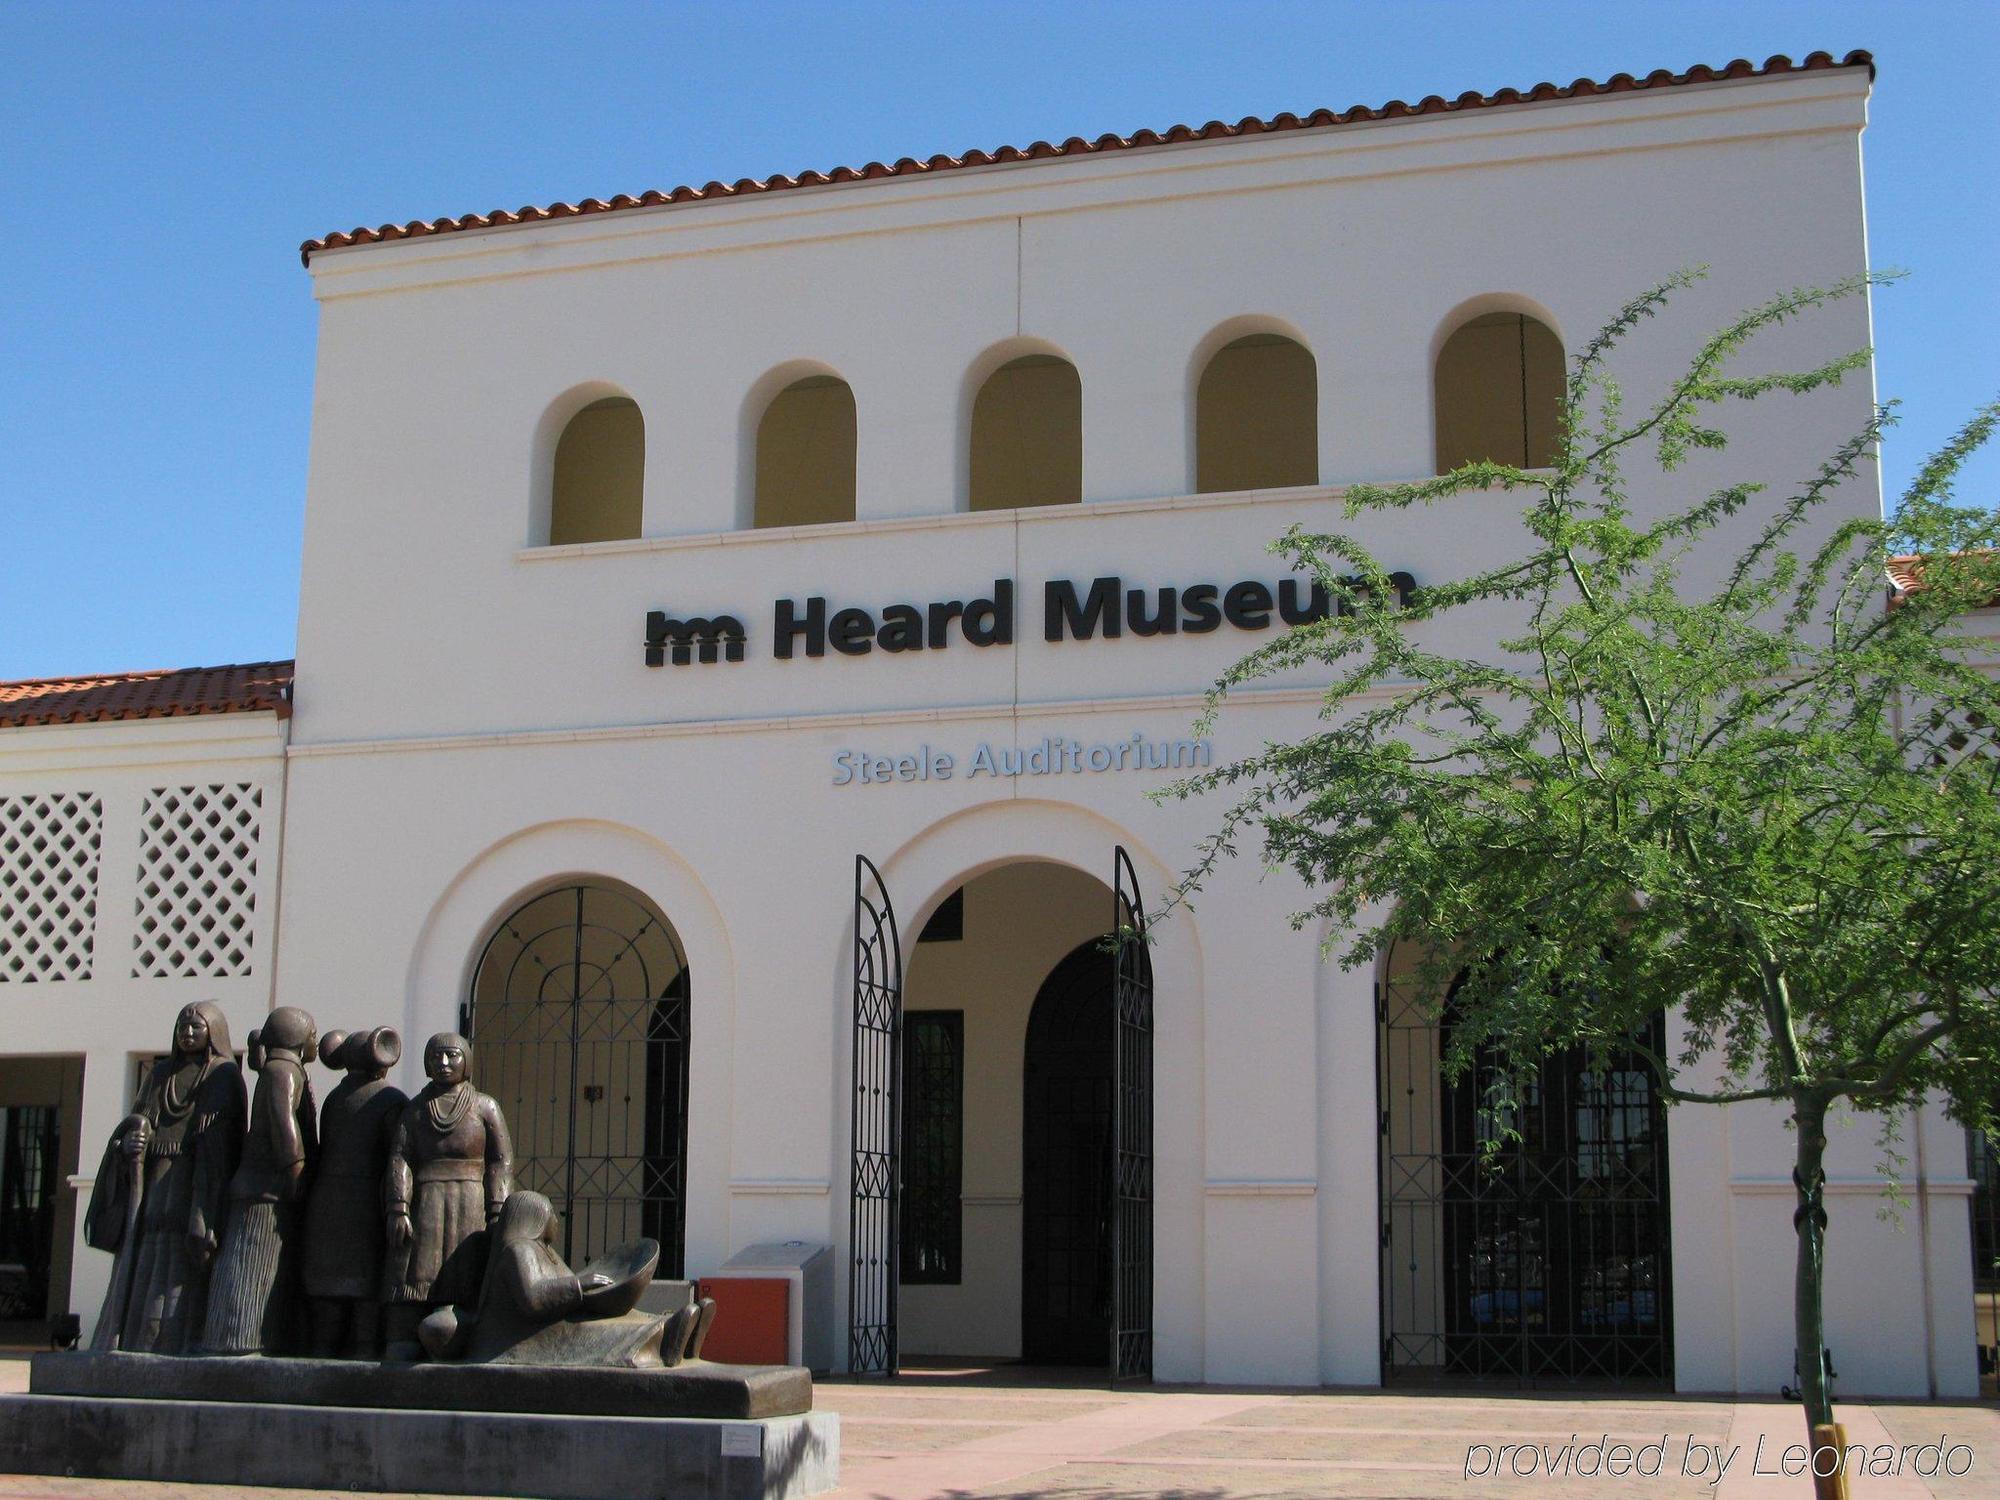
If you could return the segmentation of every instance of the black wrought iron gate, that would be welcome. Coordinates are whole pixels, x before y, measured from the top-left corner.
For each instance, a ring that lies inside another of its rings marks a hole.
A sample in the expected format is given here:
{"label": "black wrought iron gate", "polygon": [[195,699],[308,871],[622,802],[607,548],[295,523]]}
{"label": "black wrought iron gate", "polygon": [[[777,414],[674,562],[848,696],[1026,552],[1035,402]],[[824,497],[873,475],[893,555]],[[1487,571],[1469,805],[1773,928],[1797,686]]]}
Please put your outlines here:
{"label": "black wrought iron gate", "polygon": [[1131,860],[1122,846],[1115,849],[1113,931],[1116,950],[1113,984],[1114,1069],[1112,1247],[1111,1379],[1150,1378],[1152,1371],[1153,1189],[1152,975],[1143,902]]}
{"label": "black wrought iron gate", "polygon": [[[1439,1074],[1450,1025],[1398,983],[1378,989],[1384,1378],[1391,1381],[1489,1381],[1523,1385],[1663,1385],[1673,1379],[1666,1113],[1638,1054],[1594,1060],[1578,1049],[1552,1055],[1527,1079],[1515,1078],[1483,1047],[1465,1076],[1448,1085]],[[1657,1014],[1639,1040],[1656,1053],[1665,1049],[1663,1021]]]}
{"label": "black wrought iron gate", "polygon": [[481,953],[459,1027],[474,1047],[474,1078],[501,1105],[513,1136],[515,1186],[547,1196],[562,1215],[563,1253],[574,1265],[643,1235],[661,1243],[660,1274],[679,1277],[683,1265],[688,1073],[689,973],[677,936],[661,914],[624,887],[582,882],[542,892],[502,921]]}
{"label": "black wrought iron gate", "polygon": [[[899,1368],[897,1309],[900,1226],[902,1069],[902,951],[893,905],[880,872],[865,856],[855,856],[850,1212],[849,1369],[852,1374],[895,1375]],[[1153,1358],[1153,1158],[1152,973],[1143,900],[1128,852],[1114,849],[1112,934],[1113,1118],[1111,1164],[1111,1307],[1108,1370],[1111,1380],[1151,1378]]]}
{"label": "black wrought iron gate", "polygon": [[898,1373],[897,1294],[899,1247],[902,1048],[902,955],[894,910],[879,871],[865,856],[855,856],[851,1193],[850,1197],[850,1373],[892,1375]]}

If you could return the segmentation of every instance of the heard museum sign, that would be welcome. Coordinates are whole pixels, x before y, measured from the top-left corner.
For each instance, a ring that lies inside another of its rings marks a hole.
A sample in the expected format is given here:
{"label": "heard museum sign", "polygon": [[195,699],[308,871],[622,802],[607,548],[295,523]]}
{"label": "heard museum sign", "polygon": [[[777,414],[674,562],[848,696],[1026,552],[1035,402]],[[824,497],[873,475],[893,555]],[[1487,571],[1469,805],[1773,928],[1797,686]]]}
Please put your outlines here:
{"label": "heard museum sign", "polygon": [[[1353,608],[1347,597],[1336,602],[1325,585],[1292,576],[1271,584],[1250,579],[1225,586],[1212,583],[1127,588],[1121,576],[1094,577],[1086,586],[1062,579],[1047,581],[1042,590],[1042,635],[1048,642],[1211,633],[1226,626],[1247,631],[1305,624]],[[998,579],[985,597],[887,605],[875,610],[853,606],[832,609],[824,596],[776,599],[772,610],[771,653],[775,658],[822,657],[830,650],[847,656],[944,650],[957,640],[974,647],[1010,646],[1016,638],[1016,587],[1012,579]],[[659,608],[646,614],[645,661],[648,667],[744,660],[749,634],[741,616],[725,613],[681,618]],[[1415,586],[1411,575],[1400,571],[1389,575],[1400,607]]]}

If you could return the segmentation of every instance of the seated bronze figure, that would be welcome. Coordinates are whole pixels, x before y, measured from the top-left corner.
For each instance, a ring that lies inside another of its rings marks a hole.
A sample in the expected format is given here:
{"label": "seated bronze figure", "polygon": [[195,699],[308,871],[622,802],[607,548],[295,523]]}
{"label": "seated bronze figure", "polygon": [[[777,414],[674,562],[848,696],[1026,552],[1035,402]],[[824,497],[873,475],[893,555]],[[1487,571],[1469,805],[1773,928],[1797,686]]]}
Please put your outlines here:
{"label": "seated bronze figure", "polygon": [[634,1311],[657,1266],[660,1245],[651,1239],[637,1240],[573,1273],[554,1247],[557,1218],[547,1198],[522,1190],[510,1196],[494,1231],[476,1307],[443,1307],[425,1319],[418,1334],[433,1359],[500,1364],[661,1368],[696,1359],[716,1310],[713,1300],[703,1300],[666,1315]]}

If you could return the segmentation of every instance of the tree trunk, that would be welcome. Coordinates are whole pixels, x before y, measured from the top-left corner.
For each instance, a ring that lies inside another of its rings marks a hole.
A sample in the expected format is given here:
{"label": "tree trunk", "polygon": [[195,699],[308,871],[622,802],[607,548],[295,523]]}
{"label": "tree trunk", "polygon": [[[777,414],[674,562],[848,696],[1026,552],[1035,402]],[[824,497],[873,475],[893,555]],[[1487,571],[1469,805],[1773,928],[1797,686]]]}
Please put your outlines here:
{"label": "tree trunk", "polygon": [[1793,1177],[1797,1201],[1794,1220],[1797,1248],[1795,1283],[1795,1348],[1816,1493],[1823,1500],[1846,1496],[1847,1488],[1838,1453],[1844,1442],[1835,1425],[1825,1350],[1824,1307],[1824,1250],[1827,1216],[1824,1205],[1827,1098],[1811,1093],[1795,1095],[1796,1161]]}

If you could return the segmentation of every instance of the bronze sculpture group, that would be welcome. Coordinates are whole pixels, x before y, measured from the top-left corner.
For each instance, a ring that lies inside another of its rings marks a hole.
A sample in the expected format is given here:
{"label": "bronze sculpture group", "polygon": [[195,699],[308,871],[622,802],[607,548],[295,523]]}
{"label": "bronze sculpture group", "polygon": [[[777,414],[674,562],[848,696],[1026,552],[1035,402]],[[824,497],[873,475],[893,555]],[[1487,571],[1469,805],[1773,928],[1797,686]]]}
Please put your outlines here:
{"label": "bronze sculpture group", "polygon": [[[114,1269],[92,1348],[169,1355],[284,1355],[404,1361],[429,1357],[498,1363],[659,1368],[698,1358],[715,1306],[701,1301],[664,1316],[634,1310],[658,1263],[658,1243],[641,1239],[574,1274],[554,1249],[555,1209],[539,1193],[512,1194],[512,1145],[500,1105],[471,1084],[471,1045],[455,1032],[431,1036],[423,1058],[429,1083],[413,1100],[385,1080],[402,1053],[399,1035],[389,1027],[318,1037],[312,1016],[294,1007],[277,1007],[247,1040],[256,1093],[248,1098],[221,1009],[207,1002],[185,1006],[175,1024],[172,1052],[153,1066],[106,1148],[85,1222],[89,1244],[114,1253]],[[346,1075],[318,1110],[307,1071],[313,1056]]]}

